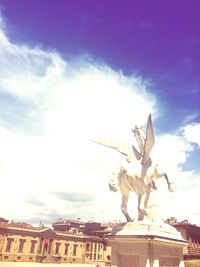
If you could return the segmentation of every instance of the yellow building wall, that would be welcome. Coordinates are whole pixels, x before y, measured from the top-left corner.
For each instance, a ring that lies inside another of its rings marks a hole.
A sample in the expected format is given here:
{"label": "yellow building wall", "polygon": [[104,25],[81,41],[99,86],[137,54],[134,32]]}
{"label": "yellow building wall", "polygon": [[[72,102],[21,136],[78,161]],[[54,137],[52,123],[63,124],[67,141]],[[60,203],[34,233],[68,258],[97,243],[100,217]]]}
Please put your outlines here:
{"label": "yellow building wall", "polygon": [[85,246],[85,262],[102,262],[104,257],[103,255],[104,253],[104,247],[102,243],[98,242],[87,242]]}
{"label": "yellow building wall", "polygon": [[111,245],[107,244],[104,248],[103,262],[108,263],[108,264],[111,263]]}
{"label": "yellow building wall", "polygon": [[[10,261],[36,261],[37,243],[36,244],[34,253],[30,253],[31,245],[31,240],[35,240],[38,243],[37,238],[35,238],[27,236],[11,235],[7,235],[9,236],[1,236],[1,246],[2,244],[1,260]],[[8,240],[11,240],[12,238],[12,241],[10,245],[10,249],[8,251]],[[24,240],[24,242],[23,246],[20,247],[21,240]]]}
{"label": "yellow building wall", "polygon": [[[38,254],[38,255],[46,257],[46,261],[51,262],[51,261],[60,263],[63,262],[67,262],[84,263],[84,257],[83,253],[84,249],[84,243],[82,242],[78,242],[70,240],[54,239],[51,246],[51,250],[49,252],[49,247],[47,247],[46,251],[43,247],[42,249],[42,253]],[[66,244],[68,248],[66,252]]]}
{"label": "yellow building wall", "polygon": [[[41,235],[37,237],[37,232],[30,232],[26,235],[23,230],[19,230],[19,234],[13,234],[12,235],[13,231],[9,229],[4,230],[0,229],[0,261],[7,261],[37,262],[73,263],[82,263],[103,262],[105,257],[104,253],[105,253],[103,242],[93,241],[89,242],[84,239],[84,236],[65,236],[67,235],[60,236],[55,233],[50,237],[46,238]],[[13,239],[9,247],[8,246],[8,240]],[[33,242],[35,242],[34,251],[33,248]],[[66,251],[66,244],[68,244],[68,248]],[[46,244],[44,240],[49,240]],[[7,233],[2,235],[2,232]]]}

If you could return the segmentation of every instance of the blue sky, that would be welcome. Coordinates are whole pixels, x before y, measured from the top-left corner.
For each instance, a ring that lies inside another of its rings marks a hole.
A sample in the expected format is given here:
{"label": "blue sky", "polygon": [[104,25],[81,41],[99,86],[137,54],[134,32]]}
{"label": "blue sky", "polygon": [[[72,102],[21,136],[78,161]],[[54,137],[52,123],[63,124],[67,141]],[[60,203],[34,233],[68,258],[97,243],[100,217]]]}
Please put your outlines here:
{"label": "blue sky", "polygon": [[[200,155],[200,114],[199,110],[200,84],[199,72],[200,66],[200,6],[199,1],[126,1],[122,3],[114,1],[54,1],[0,0],[0,58],[0,134],[3,145],[0,157],[0,172],[4,187],[14,186],[1,196],[8,204],[1,208],[1,216],[11,219],[24,220],[35,223],[42,220],[49,224],[60,217],[105,220],[123,220],[120,210],[120,194],[113,195],[109,192],[107,184],[114,164],[122,158],[114,152],[91,143],[89,139],[95,136],[131,142],[130,129],[136,124],[145,125],[148,114],[152,113],[157,145],[155,149],[156,158],[170,176],[176,189],[174,195],[169,195],[162,181],[158,181],[161,190],[155,194],[164,196],[160,216],[165,219],[170,216],[174,216],[181,220],[188,219],[200,225],[200,213],[197,207],[192,207],[198,193],[200,173],[199,161]],[[20,212],[16,212],[13,203],[22,207]],[[184,202],[186,192],[190,201]]]}

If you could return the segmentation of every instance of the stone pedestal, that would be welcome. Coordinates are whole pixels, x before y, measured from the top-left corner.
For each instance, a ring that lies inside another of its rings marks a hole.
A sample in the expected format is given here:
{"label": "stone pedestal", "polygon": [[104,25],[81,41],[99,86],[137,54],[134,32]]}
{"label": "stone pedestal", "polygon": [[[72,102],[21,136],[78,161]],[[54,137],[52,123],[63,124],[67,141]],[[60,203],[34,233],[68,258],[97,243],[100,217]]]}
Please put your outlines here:
{"label": "stone pedestal", "polygon": [[169,225],[162,223],[155,223],[149,222],[140,221],[136,222],[132,222],[120,224],[114,227],[109,239],[112,248],[111,263],[111,267],[184,267],[183,256],[183,247],[187,245],[187,242],[182,238],[180,233],[173,227]]}

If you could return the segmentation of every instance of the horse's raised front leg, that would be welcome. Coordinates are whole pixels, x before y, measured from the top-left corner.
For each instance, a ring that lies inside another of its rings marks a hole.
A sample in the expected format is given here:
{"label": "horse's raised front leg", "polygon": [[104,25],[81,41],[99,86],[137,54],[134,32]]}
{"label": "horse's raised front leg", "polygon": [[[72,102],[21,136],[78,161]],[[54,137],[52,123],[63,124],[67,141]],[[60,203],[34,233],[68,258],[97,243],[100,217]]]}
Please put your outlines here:
{"label": "horse's raised front leg", "polygon": [[167,182],[168,186],[168,191],[170,192],[174,192],[174,191],[170,182],[169,183],[169,179],[166,173],[163,175]]}
{"label": "horse's raised front leg", "polygon": [[121,209],[126,218],[127,222],[133,221],[132,220],[128,213],[127,209],[127,205],[129,194],[129,192],[125,192],[127,193],[123,193],[122,196],[122,202]]}
{"label": "horse's raised front leg", "polygon": [[158,190],[158,189],[156,185],[154,180],[152,180],[152,186],[153,190]]}

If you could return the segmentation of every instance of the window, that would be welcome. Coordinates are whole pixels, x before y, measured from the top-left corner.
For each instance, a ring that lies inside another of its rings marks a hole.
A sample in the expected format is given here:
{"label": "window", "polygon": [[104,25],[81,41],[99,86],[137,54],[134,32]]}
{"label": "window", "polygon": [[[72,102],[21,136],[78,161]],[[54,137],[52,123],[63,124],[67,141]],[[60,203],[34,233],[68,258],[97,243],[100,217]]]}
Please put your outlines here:
{"label": "window", "polygon": [[31,244],[30,253],[35,253],[35,246],[37,242],[37,240],[31,240]]}
{"label": "window", "polygon": [[74,244],[73,247],[73,256],[77,256],[77,250],[78,244]]}
{"label": "window", "polygon": [[64,255],[68,255],[68,251],[69,245],[68,243],[65,243],[65,248]]}
{"label": "window", "polygon": [[56,242],[56,246],[55,253],[57,256],[59,254],[59,250],[61,243]]}
{"label": "window", "polygon": [[19,242],[20,242],[19,246],[18,253],[23,253],[24,242],[25,244],[26,240],[24,239],[20,239]]}
{"label": "window", "polygon": [[89,250],[90,248],[90,243],[86,243],[86,250]]}
{"label": "window", "polygon": [[109,254],[107,257],[108,262],[109,261],[111,260],[111,256]]}
{"label": "window", "polygon": [[11,247],[12,243],[14,240],[14,238],[7,238],[6,252],[10,252],[11,251]]}
{"label": "window", "polygon": [[93,245],[95,244],[91,243],[90,248],[91,253],[93,250]]}
{"label": "window", "polygon": [[39,248],[39,254],[41,254],[42,253],[43,243],[44,238],[41,238]]}
{"label": "window", "polygon": [[44,245],[43,252],[46,253],[48,249],[49,241],[49,240],[50,239],[46,238],[44,240]]}
{"label": "window", "polygon": [[51,254],[51,250],[53,241],[53,239],[50,239],[49,244],[48,250],[48,254]]}

